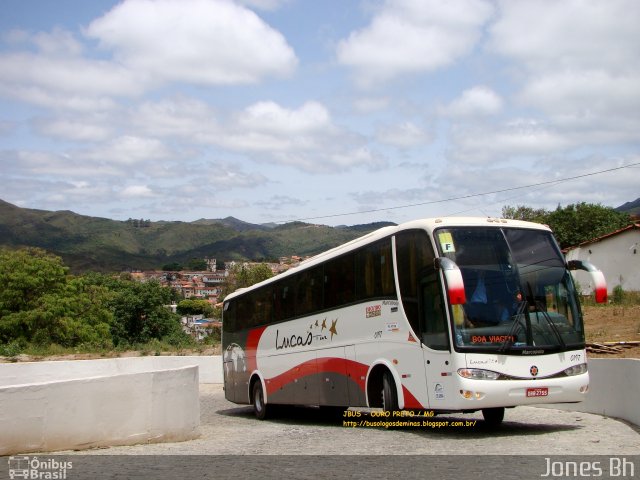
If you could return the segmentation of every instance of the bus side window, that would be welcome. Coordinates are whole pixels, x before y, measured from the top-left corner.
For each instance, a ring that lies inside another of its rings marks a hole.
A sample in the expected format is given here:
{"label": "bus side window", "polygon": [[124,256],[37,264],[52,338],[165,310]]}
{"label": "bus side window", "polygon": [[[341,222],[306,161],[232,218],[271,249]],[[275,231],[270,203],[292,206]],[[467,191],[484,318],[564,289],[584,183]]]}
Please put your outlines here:
{"label": "bus side window", "polygon": [[274,289],[273,298],[274,296],[274,321],[282,321],[290,318],[295,315],[295,304],[294,287],[295,283],[294,281],[295,277],[291,277],[277,283]]}
{"label": "bus side window", "polygon": [[321,266],[302,272],[294,277],[296,281],[296,290],[295,315],[299,316],[312,313],[323,308],[323,270]]}
{"label": "bus side window", "polygon": [[421,230],[400,232],[396,237],[396,255],[398,266],[398,279],[402,303],[405,314],[414,332],[420,334],[419,309],[419,273],[426,268],[433,268],[434,253],[427,233]]}
{"label": "bus side window", "polygon": [[355,275],[354,266],[355,254],[351,253],[327,262],[324,269],[325,282],[324,291],[324,308],[338,307],[353,302],[355,298]]}
{"label": "bus side window", "polygon": [[356,299],[360,301],[376,298],[395,296],[395,286],[393,270],[393,264],[391,258],[391,245],[390,238],[359,250],[356,255]]}
{"label": "bus side window", "polygon": [[236,331],[236,301],[230,301],[224,303],[223,320],[223,331],[231,333]]}

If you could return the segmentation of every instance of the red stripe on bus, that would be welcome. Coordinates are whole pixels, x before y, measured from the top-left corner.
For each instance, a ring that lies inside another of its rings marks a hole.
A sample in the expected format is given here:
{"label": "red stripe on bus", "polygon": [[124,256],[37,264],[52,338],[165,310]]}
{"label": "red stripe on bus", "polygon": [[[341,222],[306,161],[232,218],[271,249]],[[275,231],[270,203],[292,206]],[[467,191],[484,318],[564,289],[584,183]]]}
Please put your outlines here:
{"label": "red stripe on bus", "polygon": [[404,409],[426,409],[407,388],[403,384],[403,393],[405,402]]}
{"label": "red stripe on bus", "polygon": [[[272,393],[295,381],[296,380],[315,373],[336,373],[342,375],[346,375],[358,384],[359,388],[365,392],[365,380],[368,369],[367,365],[350,360],[333,357],[326,357],[315,360],[311,360],[304,362],[293,368],[279,375],[267,380],[267,390],[268,394]],[[411,409],[423,409],[425,408],[409,390],[403,384],[402,388],[405,401],[404,408]],[[316,369],[314,371],[314,362]]]}
{"label": "red stripe on bus", "polygon": [[366,365],[350,360],[333,357],[325,357],[304,362],[289,370],[281,374],[267,380],[267,393],[273,393],[286,385],[294,382],[308,375],[326,373],[336,373],[344,376],[348,376],[357,383],[361,390],[365,390],[365,379],[368,368]]}
{"label": "red stripe on bus", "polygon": [[257,364],[256,357],[258,344],[263,333],[266,328],[266,326],[261,327],[250,330],[246,342],[245,352],[248,370],[250,372],[254,372],[257,368]]}

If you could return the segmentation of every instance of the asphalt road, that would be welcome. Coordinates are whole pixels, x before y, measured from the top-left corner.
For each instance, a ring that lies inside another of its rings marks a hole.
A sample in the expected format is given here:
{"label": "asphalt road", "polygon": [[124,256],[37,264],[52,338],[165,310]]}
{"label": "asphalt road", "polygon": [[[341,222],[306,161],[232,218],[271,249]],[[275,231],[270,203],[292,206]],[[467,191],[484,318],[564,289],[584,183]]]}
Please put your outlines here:
{"label": "asphalt road", "polygon": [[[212,455],[379,455],[395,454],[440,455],[636,455],[640,454],[640,428],[618,420],[585,413],[533,407],[519,407],[507,410],[503,424],[497,429],[491,429],[484,425],[480,412],[473,414],[454,414],[425,418],[382,419],[368,418],[372,421],[428,422],[421,426],[404,426],[388,429],[381,426],[344,426],[344,422],[362,419],[330,417],[311,407],[292,407],[278,413],[275,418],[262,421],[256,420],[250,406],[239,406],[225,400],[222,386],[202,384],[200,388],[201,438],[185,442],[141,445],[91,450],[81,453],[119,455],[137,454]],[[456,427],[435,425],[444,423],[463,422],[464,426]]]}
{"label": "asphalt road", "polygon": [[[546,478],[640,478],[640,429],[624,422],[591,414],[532,407],[521,407],[507,410],[504,423],[495,430],[483,424],[481,413],[416,418],[330,417],[316,408],[304,407],[288,408],[269,420],[257,421],[250,406],[239,406],[226,401],[221,385],[200,385],[201,436],[192,441],[104,448],[30,456],[41,467],[27,478],[92,479],[225,479],[353,479],[379,480],[391,478],[476,480],[480,478],[524,480]],[[393,428],[363,426],[362,419],[374,422],[401,421],[406,425]],[[11,478],[11,462],[0,462],[0,480]],[[356,427],[344,425],[345,421],[356,422]],[[68,465],[68,469],[62,471],[59,465]],[[460,421],[462,426],[451,426]]]}

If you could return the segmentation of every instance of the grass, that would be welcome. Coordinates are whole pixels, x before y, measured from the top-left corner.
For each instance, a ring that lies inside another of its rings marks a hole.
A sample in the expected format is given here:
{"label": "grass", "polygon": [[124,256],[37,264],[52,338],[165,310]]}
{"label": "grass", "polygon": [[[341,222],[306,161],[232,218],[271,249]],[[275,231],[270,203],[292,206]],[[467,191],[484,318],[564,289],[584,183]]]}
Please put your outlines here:
{"label": "grass", "polygon": [[147,343],[127,344],[112,348],[98,347],[91,345],[83,345],[75,347],[65,347],[55,344],[43,345],[11,343],[7,345],[0,345],[0,363],[3,359],[10,362],[27,360],[28,361],[67,358],[72,359],[111,358],[125,356],[191,355],[196,354],[202,355],[220,351],[219,337],[210,340],[199,342],[194,341],[178,345],[173,344],[163,340],[154,339]]}

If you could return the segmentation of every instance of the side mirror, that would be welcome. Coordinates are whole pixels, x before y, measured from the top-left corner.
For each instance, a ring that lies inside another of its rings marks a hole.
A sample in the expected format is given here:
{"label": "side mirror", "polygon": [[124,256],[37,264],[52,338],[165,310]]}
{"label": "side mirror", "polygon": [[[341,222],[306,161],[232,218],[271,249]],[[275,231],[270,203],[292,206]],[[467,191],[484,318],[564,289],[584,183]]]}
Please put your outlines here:
{"label": "side mirror", "polygon": [[444,274],[449,301],[451,305],[460,305],[466,303],[466,298],[463,279],[461,271],[455,262],[448,258],[445,257],[435,258],[434,264],[436,269],[441,269]]}
{"label": "side mirror", "polygon": [[607,290],[606,281],[603,273],[592,264],[590,262],[579,260],[572,260],[567,263],[569,270],[583,270],[588,272],[591,276],[594,285],[595,295],[595,299],[597,303],[606,303],[607,299]]}

